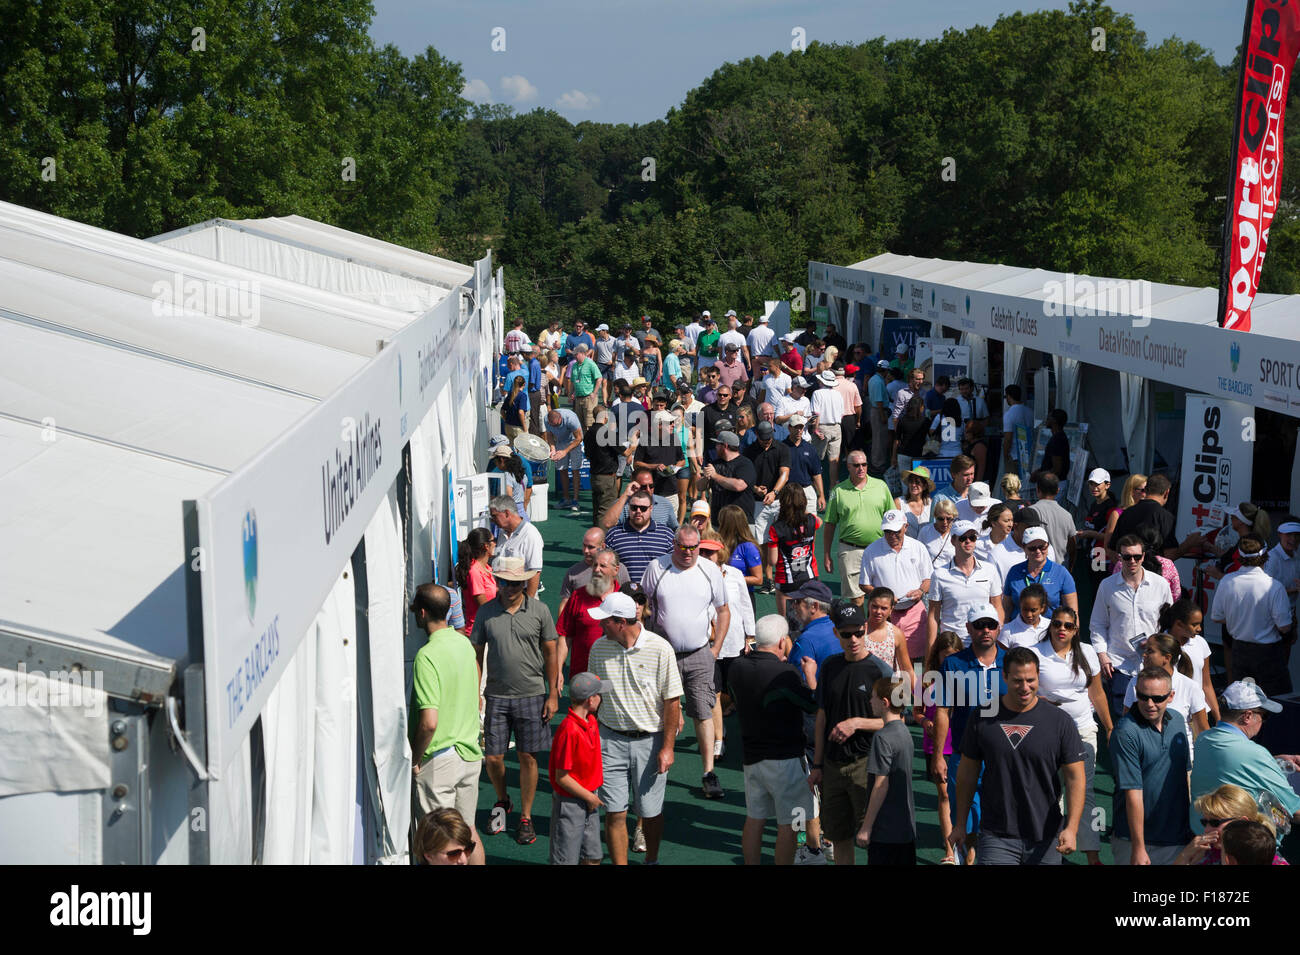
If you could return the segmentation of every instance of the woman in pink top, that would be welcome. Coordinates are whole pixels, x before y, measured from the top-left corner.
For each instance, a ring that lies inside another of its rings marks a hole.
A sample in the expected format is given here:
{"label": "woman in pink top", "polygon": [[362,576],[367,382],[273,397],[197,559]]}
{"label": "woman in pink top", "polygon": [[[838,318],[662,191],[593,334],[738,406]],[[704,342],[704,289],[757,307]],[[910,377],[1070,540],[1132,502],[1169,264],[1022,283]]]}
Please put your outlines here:
{"label": "woman in pink top", "polygon": [[474,528],[459,546],[458,559],[455,571],[456,580],[462,594],[466,636],[472,634],[474,622],[479,608],[496,596],[497,588],[490,566],[495,547],[495,542],[488,528]]}
{"label": "woman in pink top", "polygon": [[[954,632],[945,630],[938,633],[925,664],[926,681],[920,698],[925,702],[924,717],[921,721],[923,732],[923,751],[927,757],[933,755],[934,747],[932,736],[933,723],[937,708],[934,702],[937,691],[933,684],[936,675],[941,673],[943,661],[952,654],[962,650],[961,638]],[[940,864],[956,865],[957,861],[948,840],[952,827],[946,783],[932,778],[936,786],[938,803],[937,808],[945,854]],[[952,755],[952,738],[950,728],[945,741],[943,755]]]}

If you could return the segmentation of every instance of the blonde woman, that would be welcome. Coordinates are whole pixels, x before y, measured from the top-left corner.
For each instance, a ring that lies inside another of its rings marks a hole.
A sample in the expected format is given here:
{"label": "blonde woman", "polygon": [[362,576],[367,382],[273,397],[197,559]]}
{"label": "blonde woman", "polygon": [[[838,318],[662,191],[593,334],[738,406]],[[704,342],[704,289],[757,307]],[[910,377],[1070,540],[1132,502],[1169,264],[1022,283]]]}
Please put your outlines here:
{"label": "blonde woman", "polygon": [[[1020,477],[1015,472],[1009,472],[1004,474],[999,483],[999,488],[1001,492],[1003,502],[1021,501],[1020,494],[1022,485]],[[1020,506],[1013,503],[1012,508]]]}
{"label": "blonde woman", "polygon": [[949,498],[940,498],[933,501],[931,509],[932,522],[921,527],[918,539],[929,551],[932,562],[937,563],[943,560],[950,560],[954,553],[954,545],[951,539],[951,532],[957,517],[957,505]]}
{"label": "blonde woman", "polygon": [[[1222,864],[1222,853],[1220,843],[1222,829],[1230,822],[1241,820],[1260,823],[1275,834],[1276,830],[1272,820],[1260,811],[1253,797],[1247,790],[1232,784],[1225,784],[1197,798],[1194,803],[1194,808],[1200,815],[1203,825],[1203,833],[1192,840],[1181,852],[1173,864],[1180,865],[1211,865]],[[1283,865],[1288,864],[1275,854],[1273,865]]]}
{"label": "blonde woman", "polygon": [[[1136,473],[1129,476],[1125,482],[1119,506],[1111,510],[1108,517],[1105,531],[1101,539],[1102,543],[1111,540],[1120,515],[1124,510],[1145,499],[1147,476]],[[1116,560],[1118,556],[1117,552],[1107,549],[1107,560]]]}

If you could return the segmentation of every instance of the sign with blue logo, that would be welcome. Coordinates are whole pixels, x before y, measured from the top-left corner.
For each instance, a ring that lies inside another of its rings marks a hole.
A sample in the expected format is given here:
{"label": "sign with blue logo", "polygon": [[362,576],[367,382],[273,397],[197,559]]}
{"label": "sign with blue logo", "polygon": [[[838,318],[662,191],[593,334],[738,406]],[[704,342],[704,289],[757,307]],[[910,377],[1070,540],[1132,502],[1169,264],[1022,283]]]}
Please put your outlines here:
{"label": "sign with blue logo", "polygon": [[950,489],[951,483],[951,470],[952,458],[924,459],[914,459],[914,466],[923,465],[929,469],[932,479],[935,483],[935,491]]}
{"label": "sign with blue logo", "polygon": [[257,551],[257,526],[255,512],[250,508],[245,514],[242,530],[242,539],[244,582],[248,620],[251,624],[255,617],[258,570]]}

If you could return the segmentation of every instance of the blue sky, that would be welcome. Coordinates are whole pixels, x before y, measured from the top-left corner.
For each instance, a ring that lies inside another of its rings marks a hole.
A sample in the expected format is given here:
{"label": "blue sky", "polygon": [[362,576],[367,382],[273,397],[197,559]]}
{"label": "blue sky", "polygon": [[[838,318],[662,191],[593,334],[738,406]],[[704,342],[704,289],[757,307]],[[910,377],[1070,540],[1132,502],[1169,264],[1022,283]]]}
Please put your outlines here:
{"label": "blue sky", "polygon": [[[803,27],[808,41],[855,42],[882,35],[888,39],[939,37],[946,29],[993,23],[999,15],[1017,10],[1067,8],[1068,2],[1020,5],[992,0],[893,0],[823,0],[811,4],[777,0],[468,0],[376,0],[372,36],[380,44],[392,43],[411,56],[431,45],[462,66],[471,100],[506,103],[523,112],[539,106],[555,109],[571,121],[645,122],[660,118],[721,64],[790,49],[793,29]],[[1222,63],[1231,61],[1242,34],[1245,3],[1217,0],[1131,0],[1111,6],[1132,16],[1151,44],[1173,35],[1202,45]],[[503,27],[505,51],[493,51],[493,29]]]}

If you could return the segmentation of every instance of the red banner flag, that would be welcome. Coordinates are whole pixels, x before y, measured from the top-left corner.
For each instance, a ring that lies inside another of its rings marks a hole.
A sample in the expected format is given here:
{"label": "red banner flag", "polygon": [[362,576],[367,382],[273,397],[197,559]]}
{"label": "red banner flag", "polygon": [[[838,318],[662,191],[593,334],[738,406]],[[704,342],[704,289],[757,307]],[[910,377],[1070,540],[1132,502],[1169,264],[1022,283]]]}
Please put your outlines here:
{"label": "red banner flag", "polygon": [[1282,167],[1283,124],[1290,77],[1300,51],[1300,4],[1295,0],[1248,0],[1241,57],[1242,65],[1233,135],[1218,315],[1219,326],[1241,331],[1250,331],[1252,304],[1258,289],[1271,224],[1277,208]]}

